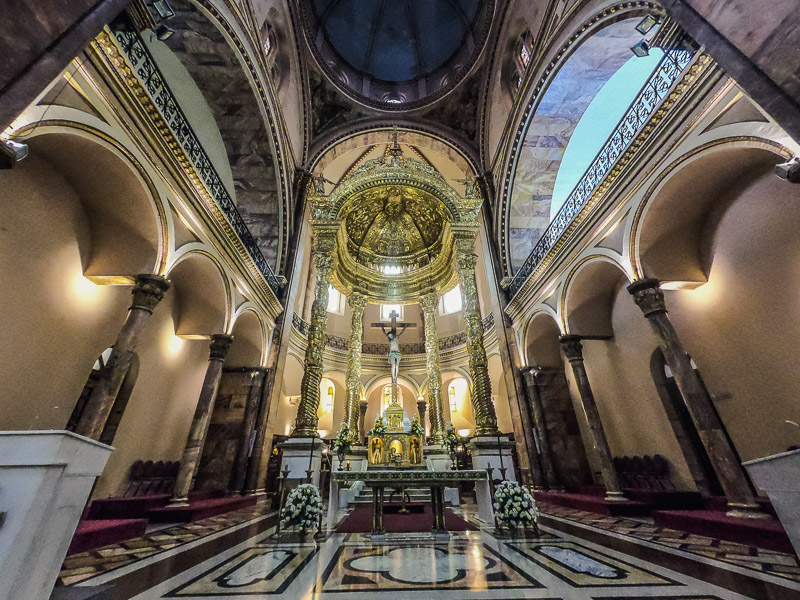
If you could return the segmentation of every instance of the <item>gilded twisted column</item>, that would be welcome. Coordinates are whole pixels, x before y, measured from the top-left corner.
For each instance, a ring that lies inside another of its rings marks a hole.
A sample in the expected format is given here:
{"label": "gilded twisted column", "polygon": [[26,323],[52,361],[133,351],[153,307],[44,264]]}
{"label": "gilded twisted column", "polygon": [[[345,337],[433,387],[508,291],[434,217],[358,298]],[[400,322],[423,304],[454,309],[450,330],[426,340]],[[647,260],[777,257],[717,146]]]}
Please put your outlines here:
{"label": "gilded twisted column", "polygon": [[438,303],[438,296],[434,291],[421,297],[420,302],[424,312],[425,324],[425,335],[426,363],[428,382],[428,395],[430,430],[430,435],[436,443],[441,443],[444,438],[444,418],[442,392],[442,382],[440,366],[437,329],[436,324],[436,310]]}
{"label": "gilded twisted column", "polygon": [[313,258],[317,273],[314,302],[312,306],[308,338],[304,361],[304,372],[301,384],[301,399],[298,406],[295,429],[291,437],[317,437],[317,415],[320,399],[320,387],[323,370],[323,359],[329,289],[334,262],[335,237],[326,235],[325,237],[316,239]]}
{"label": "gilded twisted column", "polygon": [[768,518],[756,501],[721,421],[701,380],[673,327],[666,308],[664,294],[657,279],[641,279],[630,284],[627,289],[649,322],[669,367],[702,443],[706,451],[728,500],[729,516],[756,518]]}
{"label": "gilded twisted column", "polygon": [[488,362],[484,344],[482,319],[480,312],[475,274],[477,256],[474,252],[474,237],[457,240],[457,253],[456,260],[460,275],[468,353],[470,374],[473,382],[472,399],[476,423],[475,436],[495,435],[498,433],[496,413],[491,396],[491,385],[488,372]]}
{"label": "gilded twisted column", "polygon": [[360,379],[361,371],[361,357],[363,337],[363,316],[366,303],[366,296],[354,291],[347,299],[352,311],[351,318],[351,329],[349,337],[349,346],[346,381],[346,391],[345,414],[344,420],[351,432],[355,433],[358,429],[359,421],[359,405],[361,389]]}

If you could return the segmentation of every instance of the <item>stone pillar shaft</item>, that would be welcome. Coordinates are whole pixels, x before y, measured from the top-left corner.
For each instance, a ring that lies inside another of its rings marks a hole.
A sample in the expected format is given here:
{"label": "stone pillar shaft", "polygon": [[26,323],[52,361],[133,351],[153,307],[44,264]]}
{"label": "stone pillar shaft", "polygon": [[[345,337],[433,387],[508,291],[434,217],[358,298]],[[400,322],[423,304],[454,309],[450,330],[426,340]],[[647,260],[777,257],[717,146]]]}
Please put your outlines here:
{"label": "stone pillar shaft", "polygon": [[475,271],[477,257],[474,253],[474,239],[457,240],[457,261],[461,282],[461,287],[470,373],[472,380],[472,402],[475,414],[476,436],[496,435],[498,431],[496,415],[491,395],[491,384],[488,372],[488,361],[484,344],[483,327],[478,298]]}
{"label": "stone pillar shaft", "polygon": [[428,396],[430,427],[430,435],[436,443],[441,443],[444,438],[444,413],[442,391],[442,382],[440,366],[437,327],[436,322],[436,311],[438,304],[438,295],[434,292],[421,296],[420,301],[424,313],[426,361]]}
{"label": "stone pillar shaft", "polygon": [[530,408],[532,426],[536,434],[536,445],[547,489],[559,489],[560,483],[554,465],[544,409],[536,380],[538,370],[534,367],[524,367],[522,371],[526,384],[528,404]]}
{"label": "stone pillar shaft", "polygon": [[174,506],[187,505],[188,495],[199,464],[213,408],[220,382],[224,360],[232,341],[232,336],[221,334],[214,334],[212,339],[208,366],[189,432],[170,504]]}
{"label": "stone pillar shaft", "polygon": [[239,440],[232,481],[231,491],[237,494],[244,492],[247,473],[247,468],[251,453],[251,449],[256,453],[254,436],[256,432],[256,420],[260,402],[262,387],[264,383],[265,375],[263,369],[257,368],[250,372],[250,386],[244,412]]}
{"label": "stone pillar shaft", "polygon": [[349,337],[349,347],[346,380],[346,396],[344,420],[352,434],[358,430],[359,410],[359,403],[361,396],[361,385],[360,381],[361,369],[361,358],[363,338],[363,316],[366,303],[366,297],[360,293],[354,292],[347,298],[352,311],[351,318],[351,329]]}
{"label": "stone pillar shaft", "polygon": [[418,411],[420,424],[423,430],[423,432],[427,431],[425,420],[425,415],[427,407],[425,400],[420,397],[417,402]]}
{"label": "stone pillar shaft", "polygon": [[304,362],[304,372],[301,383],[301,399],[298,405],[295,429],[291,437],[316,437],[318,420],[317,413],[320,400],[320,387],[323,370],[323,355],[325,347],[325,337],[329,289],[334,262],[333,251],[335,247],[335,239],[330,239],[328,244],[321,244],[318,239],[313,258],[318,273],[315,288],[315,296],[312,308],[308,338]]}
{"label": "stone pillar shaft", "polygon": [[628,289],[650,324],[695,426],[729,502],[729,515],[747,517],[768,517],[759,508],[717,414],[705,389],[668,316],[663,292],[657,279],[642,279],[629,284]]}
{"label": "stone pillar shaft", "polygon": [[359,400],[359,418],[358,437],[359,443],[363,443],[363,441],[366,436],[367,432],[365,428],[365,417],[367,410],[367,400]]}
{"label": "stone pillar shaft", "polygon": [[264,491],[263,471],[265,470],[268,457],[265,453],[269,408],[269,398],[275,375],[275,368],[265,369],[259,393],[258,409],[256,419],[256,429],[252,453],[247,464],[244,490],[250,493],[260,493]]}
{"label": "stone pillar shaft", "polygon": [[160,275],[143,274],[136,276],[136,282],[132,290],[133,300],[106,365],[103,376],[97,383],[91,393],[75,432],[91,439],[99,440],[130,365],[131,360],[145,324],[155,307],[163,298],[164,294],[169,288],[170,282]]}
{"label": "stone pillar shaft", "polygon": [[627,500],[621,489],[606,436],[585,368],[582,352],[582,345],[578,336],[574,335],[564,335],[559,340],[563,350],[572,367],[585,416],[591,433],[593,450],[600,463],[601,470],[606,488],[606,500],[612,501],[621,500]]}

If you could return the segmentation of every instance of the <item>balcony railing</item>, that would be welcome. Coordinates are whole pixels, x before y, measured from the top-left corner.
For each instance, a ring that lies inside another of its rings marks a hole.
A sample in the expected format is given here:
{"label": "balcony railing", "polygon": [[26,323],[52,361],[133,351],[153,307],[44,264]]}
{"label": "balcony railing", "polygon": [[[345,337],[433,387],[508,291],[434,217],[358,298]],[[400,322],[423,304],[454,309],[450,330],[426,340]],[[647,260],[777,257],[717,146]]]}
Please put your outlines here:
{"label": "balcony railing", "polygon": [[526,281],[564,233],[571,222],[588,201],[603,179],[609,173],[619,157],[623,154],[654,113],[664,98],[692,60],[695,51],[688,49],[673,49],[665,52],[663,57],[593,161],[581,178],[522,266],[515,274],[509,287],[510,297],[515,296]]}
{"label": "balcony railing", "polygon": [[263,255],[251,233],[222,182],[220,177],[161,73],[137,31],[114,31],[115,38],[123,53],[155,104],[164,120],[190,160],[219,208],[225,216],[270,288],[277,296],[280,288],[279,282]]}

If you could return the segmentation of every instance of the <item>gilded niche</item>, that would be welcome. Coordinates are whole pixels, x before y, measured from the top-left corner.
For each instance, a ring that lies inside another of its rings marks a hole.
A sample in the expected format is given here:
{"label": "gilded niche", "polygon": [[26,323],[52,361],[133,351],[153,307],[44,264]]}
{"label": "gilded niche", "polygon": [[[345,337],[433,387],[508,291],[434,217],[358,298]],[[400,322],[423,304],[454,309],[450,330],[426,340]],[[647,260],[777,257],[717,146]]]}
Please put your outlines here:
{"label": "gilded niche", "polygon": [[438,252],[446,220],[444,208],[440,201],[430,194],[416,188],[394,185],[388,185],[369,189],[351,200],[348,204],[345,226],[352,256],[365,257],[369,263],[378,258],[408,259],[419,255],[426,264],[431,258],[430,253]]}

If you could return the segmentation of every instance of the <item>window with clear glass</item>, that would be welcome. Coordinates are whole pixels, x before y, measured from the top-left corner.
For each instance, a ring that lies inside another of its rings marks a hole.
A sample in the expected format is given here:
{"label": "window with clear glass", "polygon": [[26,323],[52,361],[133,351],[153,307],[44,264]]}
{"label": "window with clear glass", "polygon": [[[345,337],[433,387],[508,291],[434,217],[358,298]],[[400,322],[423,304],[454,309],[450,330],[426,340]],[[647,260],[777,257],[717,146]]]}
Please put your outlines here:
{"label": "window with clear glass", "polygon": [[393,311],[397,313],[397,319],[402,319],[402,305],[393,305],[385,304],[381,306],[381,320],[387,321],[391,321],[391,315]]}
{"label": "window with clear glass", "polygon": [[327,312],[342,315],[344,312],[344,297],[334,286],[330,285],[329,288],[329,294],[328,299]]}
{"label": "window with clear glass", "polygon": [[463,306],[460,285],[456,285],[453,289],[443,294],[440,300],[440,314],[445,315],[461,311]]}

